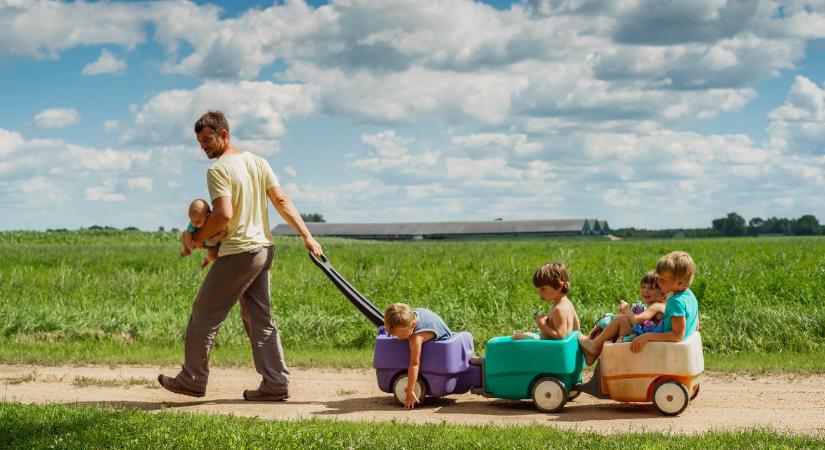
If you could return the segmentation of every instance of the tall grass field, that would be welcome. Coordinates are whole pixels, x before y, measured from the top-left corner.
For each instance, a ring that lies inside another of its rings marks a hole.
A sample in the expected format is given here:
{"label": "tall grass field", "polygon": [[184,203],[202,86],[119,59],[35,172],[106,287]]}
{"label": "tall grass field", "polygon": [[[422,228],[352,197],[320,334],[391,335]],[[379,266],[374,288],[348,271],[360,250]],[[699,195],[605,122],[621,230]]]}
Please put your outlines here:
{"label": "tall grass field", "polygon": [[[781,367],[789,360],[808,361],[805,370],[822,372],[825,365],[811,357],[825,349],[825,238],[775,238],[609,241],[593,238],[552,238],[382,242],[324,238],[319,239],[335,268],[381,309],[396,301],[429,308],[441,315],[453,330],[470,330],[480,350],[488,338],[531,327],[536,314],[547,310],[530,282],[533,271],[546,261],[564,261],[571,274],[570,300],[575,304],[584,328],[589,329],[604,311],[614,311],[618,299],[637,300],[640,277],[663,255],[676,249],[690,252],[699,268],[691,288],[699,300],[702,337],[709,368],[731,361],[761,361],[762,355]],[[0,363],[180,363],[182,356],[182,341],[191,306],[206,271],[198,268],[204,252],[181,259],[178,237],[172,233],[86,230],[65,232],[0,232]],[[375,330],[312,263],[298,238],[278,238],[271,276],[272,307],[289,360],[318,365],[369,365]],[[219,333],[213,358],[217,364],[251,364],[250,349],[235,307]]]}

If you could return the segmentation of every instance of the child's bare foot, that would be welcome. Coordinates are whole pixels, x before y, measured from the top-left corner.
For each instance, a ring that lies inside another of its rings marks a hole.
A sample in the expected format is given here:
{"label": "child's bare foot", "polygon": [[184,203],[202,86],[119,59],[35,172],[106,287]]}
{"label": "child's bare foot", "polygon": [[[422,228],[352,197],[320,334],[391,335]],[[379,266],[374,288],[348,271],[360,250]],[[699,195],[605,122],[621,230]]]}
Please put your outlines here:
{"label": "child's bare foot", "polygon": [[187,249],[189,248],[184,247],[180,254],[181,257],[185,257],[191,255],[191,250]]}
{"label": "child's bare foot", "polygon": [[598,359],[598,355],[596,354],[595,343],[591,340],[580,335],[578,339],[579,344],[585,357],[585,361],[587,366],[591,365]]}

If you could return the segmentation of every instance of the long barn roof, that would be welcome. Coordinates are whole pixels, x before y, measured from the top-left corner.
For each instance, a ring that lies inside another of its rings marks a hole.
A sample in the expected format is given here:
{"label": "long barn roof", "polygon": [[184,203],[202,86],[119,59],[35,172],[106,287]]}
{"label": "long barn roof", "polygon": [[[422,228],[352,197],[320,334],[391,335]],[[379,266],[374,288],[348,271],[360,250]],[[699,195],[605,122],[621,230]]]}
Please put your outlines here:
{"label": "long barn roof", "polygon": [[[563,220],[523,220],[472,222],[431,222],[409,223],[306,223],[313,235],[322,236],[384,236],[388,237],[423,236],[502,235],[535,234],[578,234],[584,231],[586,219],[567,219]],[[274,235],[295,235],[297,234],[288,224],[280,224],[272,230]],[[592,229],[595,219],[587,220],[588,232]]]}

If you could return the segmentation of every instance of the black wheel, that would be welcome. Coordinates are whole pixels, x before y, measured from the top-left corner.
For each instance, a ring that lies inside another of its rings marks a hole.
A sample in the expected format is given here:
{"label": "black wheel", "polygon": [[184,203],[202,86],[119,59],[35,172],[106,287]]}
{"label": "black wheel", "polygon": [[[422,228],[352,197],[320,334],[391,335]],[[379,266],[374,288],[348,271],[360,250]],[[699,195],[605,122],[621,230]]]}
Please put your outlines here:
{"label": "black wheel", "polygon": [[[396,378],[393,384],[393,391],[395,399],[399,404],[404,405],[406,398],[406,390],[408,382],[408,378],[407,374],[402,374]],[[419,403],[423,401],[427,394],[427,389],[420,376],[419,377],[414,388],[414,394],[419,398]]]}
{"label": "black wheel", "polygon": [[562,409],[567,400],[568,394],[565,389],[563,383],[554,377],[544,377],[537,380],[532,391],[532,399],[537,409],[543,412],[556,412]]}
{"label": "black wheel", "polygon": [[700,390],[700,386],[701,385],[697,384],[694,390],[694,391],[690,397],[691,402],[692,401],[698,396]]}
{"label": "black wheel", "polygon": [[689,396],[686,387],[680,383],[674,380],[663,380],[657,384],[653,392],[653,403],[656,409],[662,414],[666,416],[675,416],[681,413],[687,408],[689,401]]}

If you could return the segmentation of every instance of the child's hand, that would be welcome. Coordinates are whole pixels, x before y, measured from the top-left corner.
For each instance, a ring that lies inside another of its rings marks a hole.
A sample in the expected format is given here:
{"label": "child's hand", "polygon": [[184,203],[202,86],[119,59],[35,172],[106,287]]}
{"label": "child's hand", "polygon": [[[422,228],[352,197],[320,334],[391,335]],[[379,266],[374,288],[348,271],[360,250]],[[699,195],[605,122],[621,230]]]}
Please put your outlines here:
{"label": "child's hand", "polygon": [[619,301],[618,310],[621,313],[623,313],[628,310],[629,306],[629,304],[624,300]]}
{"label": "child's hand", "polygon": [[546,324],[548,320],[548,316],[546,315],[538,315],[536,319],[536,325],[541,329],[542,326]]}
{"label": "child's hand", "polygon": [[631,351],[635,353],[641,352],[649,339],[649,334],[643,334],[638,336],[631,341]]}
{"label": "child's hand", "polygon": [[404,404],[405,409],[412,409],[414,408],[415,404],[420,402],[418,398],[415,394],[414,390],[407,390],[406,393],[406,398]]}
{"label": "child's hand", "polygon": [[190,249],[186,247],[185,247],[181,250],[180,255],[181,257],[185,257],[191,255],[191,253],[192,253]]}

